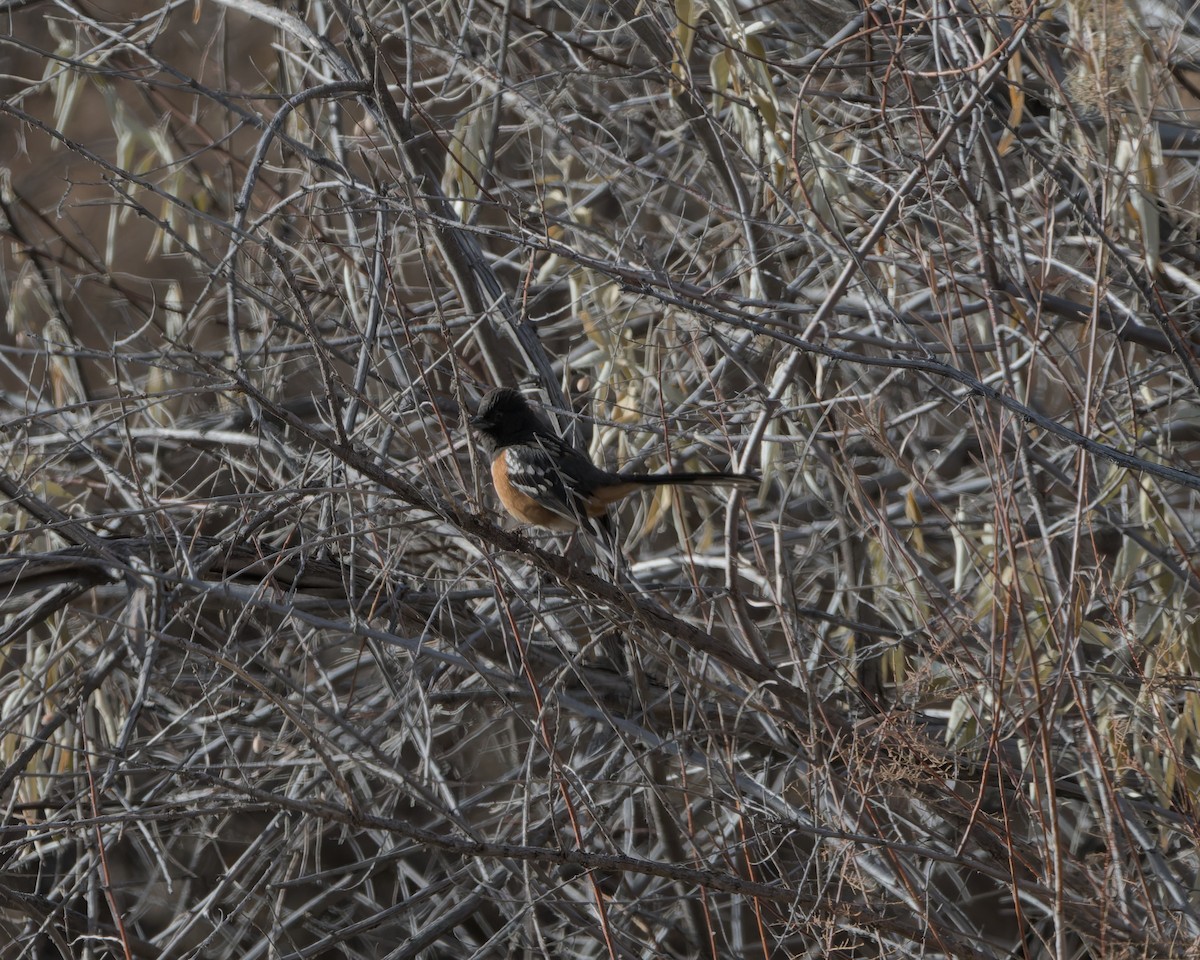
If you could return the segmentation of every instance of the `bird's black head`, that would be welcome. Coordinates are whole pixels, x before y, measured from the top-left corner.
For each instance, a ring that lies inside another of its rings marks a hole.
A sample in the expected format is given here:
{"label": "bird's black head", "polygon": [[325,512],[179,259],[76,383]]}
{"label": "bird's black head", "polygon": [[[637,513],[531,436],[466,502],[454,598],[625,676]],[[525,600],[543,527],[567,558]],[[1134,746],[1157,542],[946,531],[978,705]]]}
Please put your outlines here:
{"label": "bird's black head", "polygon": [[509,388],[496,388],[486,394],[479,406],[477,413],[468,421],[488,443],[497,448],[533,440],[538,430],[540,422],[539,415],[521,393]]}

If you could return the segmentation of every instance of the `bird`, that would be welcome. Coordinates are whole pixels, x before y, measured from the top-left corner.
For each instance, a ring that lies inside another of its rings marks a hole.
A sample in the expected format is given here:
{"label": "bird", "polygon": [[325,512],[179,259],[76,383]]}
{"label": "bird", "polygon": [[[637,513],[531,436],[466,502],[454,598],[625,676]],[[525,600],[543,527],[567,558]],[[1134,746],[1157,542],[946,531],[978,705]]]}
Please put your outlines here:
{"label": "bird", "polygon": [[633,471],[612,472],[594,464],[588,456],[556,433],[539,409],[535,409],[519,391],[509,388],[494,388],[484,396],[475,415],[467,422],[479,433],[483,449],[490,461],[493,484],[505,511],[521,522],[562,532],[584,527],[595,532],[608,529],[607,510],[612,504],[640,489],[665,485],[752,486],[760,482],[754,475],[732,472],[705,472],[649,473]]}

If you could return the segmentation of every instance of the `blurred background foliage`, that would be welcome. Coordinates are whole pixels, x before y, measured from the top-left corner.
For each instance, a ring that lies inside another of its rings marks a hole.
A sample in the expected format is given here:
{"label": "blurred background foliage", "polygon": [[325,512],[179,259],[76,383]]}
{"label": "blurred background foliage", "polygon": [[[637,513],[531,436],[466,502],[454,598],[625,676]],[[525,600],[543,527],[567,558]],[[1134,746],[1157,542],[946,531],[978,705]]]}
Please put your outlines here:
{"label": "blurred background foliage", "polygon": [[[0,572],[0,926],[4,957],[1167,957],[1198,956],[1200,650],[1197,161],[1200,21],[1185,3],[784,0],[340,2],[0,0],[0,249],[3,538]],[[499,511],[464,415],[499,383],[537,396],[599,461],[650,469],[746,468],[763,479],[750,495],[647,493],[618,509],[621,565],[592,540],[515,529]]]}

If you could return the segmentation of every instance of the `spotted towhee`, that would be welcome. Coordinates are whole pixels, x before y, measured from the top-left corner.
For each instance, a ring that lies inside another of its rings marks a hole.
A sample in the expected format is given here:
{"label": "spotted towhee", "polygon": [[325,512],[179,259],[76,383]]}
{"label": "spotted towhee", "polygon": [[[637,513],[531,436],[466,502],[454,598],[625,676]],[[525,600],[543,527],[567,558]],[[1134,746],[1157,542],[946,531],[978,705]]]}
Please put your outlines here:
{"label": "spotted towhee", "polygon": [[710,485],[753,485],[759,481],[751,475],[727,472],[687,472],[660,474],[633,472],[611,472],[596,466],[586,455],[558,436],[542,415],[519,392],[504,387],[488,392],[470,423],[479,433],[491,462],[493,483],[504,508],[520,521],[560,531],[572,530],[582,525],[593,529],[604,524],[607,507],[642,487],[689,484]]}

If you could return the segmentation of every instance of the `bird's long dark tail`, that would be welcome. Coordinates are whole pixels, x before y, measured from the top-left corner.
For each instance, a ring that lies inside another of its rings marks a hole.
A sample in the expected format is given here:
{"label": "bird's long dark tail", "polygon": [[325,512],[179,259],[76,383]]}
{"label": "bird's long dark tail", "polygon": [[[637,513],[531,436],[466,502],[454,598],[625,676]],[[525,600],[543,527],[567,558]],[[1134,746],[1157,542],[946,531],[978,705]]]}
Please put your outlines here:
{"label": "bird's long dark tail", "polygon": [[758,485],[760,478],[750,474],[730,472],[682,472],[650,474],[646,473],[627,472],[619,474],[620,479],[644,485],[671,485],[692,484],[708,486],[736,486],[746,488]]}
{"label": "bird's long dark tail", "polygon": [[595,513],[641,488],[647,486],[680,485],[690,484],[708,486],[733,486],[747,488],[755,486],[761,481],[753,475],[731,472],[700,472],[650,473],[627,471],[611,475],[612,481],[597,485],[589,494],[589,499],[599,508],[594,511],[589,507],[589,513]]}

